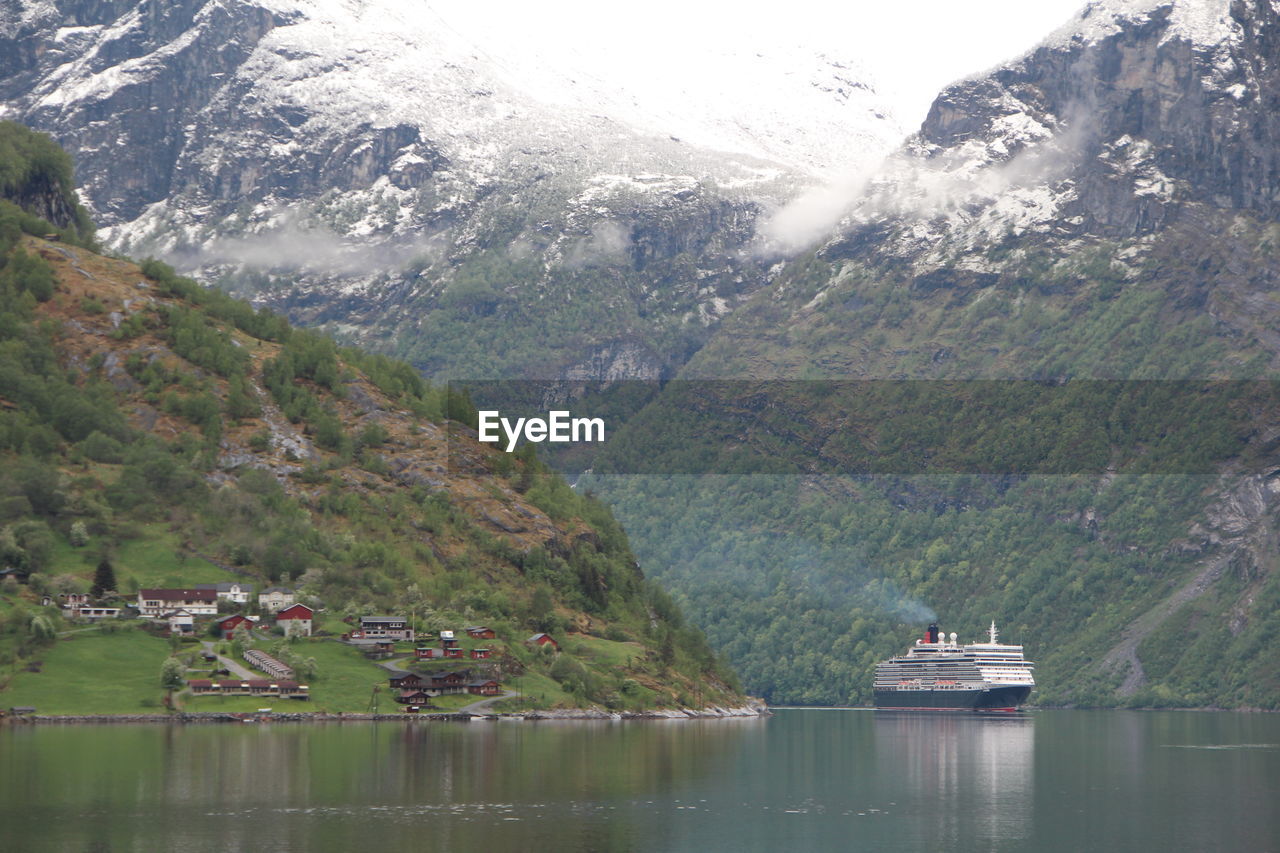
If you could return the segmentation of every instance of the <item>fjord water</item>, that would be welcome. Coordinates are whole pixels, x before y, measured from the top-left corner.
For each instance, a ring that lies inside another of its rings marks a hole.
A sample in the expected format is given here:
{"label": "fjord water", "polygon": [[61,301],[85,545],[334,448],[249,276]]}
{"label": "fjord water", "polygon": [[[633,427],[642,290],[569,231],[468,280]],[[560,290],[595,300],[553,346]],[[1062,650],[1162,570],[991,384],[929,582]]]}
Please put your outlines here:
{"label": "fjord water", "polygon": [[997,717],[915,715],[852,710],[782,710],[770,719],[607,723],[586,722],[364,723],[329,724],[12,726],[0,730],[0,849],[7,851],[505,851],[717,850],[1050,851],[1280,851],[1280,714],[1052,711]]}

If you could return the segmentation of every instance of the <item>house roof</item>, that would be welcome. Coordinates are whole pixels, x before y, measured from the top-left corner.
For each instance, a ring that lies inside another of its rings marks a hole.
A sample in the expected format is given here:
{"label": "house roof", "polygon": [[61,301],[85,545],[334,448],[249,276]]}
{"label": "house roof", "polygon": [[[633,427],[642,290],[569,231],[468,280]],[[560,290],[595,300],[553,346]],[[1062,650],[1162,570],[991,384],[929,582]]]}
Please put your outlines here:
{"label": "house roof", "polygon": [[224,679],[217,682],[220,687],[233,687],[238,689],[247,682],[246,682],[241,679]]}
{"label": "house roof", "polygon": [[544,632],[539,632],[529,637],[525,642],[535,642],[543,638],[545,638],[553,643],[556,641],[550,635]]}
{"label": "house roof", "polygon": [[406,618],[401,616],[363,616],[360,623],[381,623],[390,622],[407,623]]}
{"label": "house roof", "polygon": [[470,626],[463,629],[467,632],[481,632],[491,630],[488,626]]}
{"label": "house roof", "polygon": [[253,586],[249,584],[238,582],[221,582],[217,583],[196,584],[194,588],[198,590],[206,590],[211,589],[220,592],[231,592],[234,588],[238,588],[243,591],[248,592],[252,592]]}
{"label": "house roof", "polygon": [[449,672],[431,674],[430,678],[433,683],[446,680],[460,680],[464,681],[471,677],[471,670],[458,670]]}
{"label": "house roof", "polygon": [[162,618],[187,617],[193,617],[193,614],[182,608],[181,608],[167,612],[162,615]]}
{"label": "house roof", "polygon": [[218,618],[214,620],[214,624],[219,625],[231,620],[238,619],[242,621],[249,621],[246,617],[241,614],[230,614]]}
{"label": "house roof", "polygon": [[388,674],[391,679],[398,679],[406,677],[415,673],[407,671],[395,669],[388,669]]}
{"label": "house roof", "polygon": [[[276,614],[277,621],[283,619],[301,619],[310,620],[313,616],[315,611],[303,604],[295,604],[283,609]],[[302,615],[302,611],[305,611],[305,615]]]}
{"label": "house roof", "polygon": [[279,593],[292,595],[294,593],[294,589],[282,587],[274,586],[261,591],[260,595],[266,595],[274,593]]}
{"label": "house roof", "polygon": [[188,686],[193,687],[210,687],[213,685],[213,681],[209,679],[191,679],[187,681]]}
{"label": "house roof", "polygon": [[180,601],[199,601],[211,603],[216,602],[216,592],[212,589],[196,589],[192,588],[184,589],[157,588],[155,589],[139,589],[138,594],[143,600]]}

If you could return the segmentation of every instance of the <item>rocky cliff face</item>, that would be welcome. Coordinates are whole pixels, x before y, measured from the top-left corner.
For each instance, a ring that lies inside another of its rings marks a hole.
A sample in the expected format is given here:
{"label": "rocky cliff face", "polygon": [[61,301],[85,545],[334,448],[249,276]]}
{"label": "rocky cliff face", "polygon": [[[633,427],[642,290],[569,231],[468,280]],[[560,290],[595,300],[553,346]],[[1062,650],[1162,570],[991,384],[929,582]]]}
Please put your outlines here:
{"label": "rocky cliff face", "polygon": [[1276,183],[1280,168],[1280,121],[1277,117],[1277,12],[1269,2],[1186,1],[1175,4],[1091,4],[1076,26],[1068,27],[1022,59],[987,76],[959,83],[940,94],[908,152],[923,169],[940,170],[942,177],[977,172],[1004,193],[992,193],[989,203],[976,188],[970,200],[980,208],[1034,189],[1048,190],[1047,203],[1028,218],[1031,224],[1052,225],[1054,235],[1123,239],[1159,232],[1192,204],[1273,217],[1280,202]]}
{"label": "rocky cliff face", "polygon": [[[869,157],[885,149],[897,131],[882,104],[849,64],[817,56],[784,99],[761,91],[753,113],[668,121],[637,108],[637,97],[573,78],[528,80],[428,4],[389,0],[353,5],[329,0],[195,0],[119,3],[60,0],[19,3],[0,16],[2,114],[52,133],[75,157],[83,191],[112,247],[137,255],[160,254],[225,286],[288,311],[294,318],[410,357],[428,371],[464,375],[556,375],[611,348],[638,343],[668,372],[706,337],[709,326],[768,279],[764,266],[747,250],[756,218],[831,160],[829,138],[805,146],[805,126],[792,115],[807,110]],[[779,140],[810,154],[778,163]],[[758,109],[771,97],[791,111]],[[466,326],[462,340],[447,332]]]}
{"label": "rocky cliff face", "polygon": [[[1270,2],[1195,0],[1166,2],[1094,2],[1074,21],[1016,62],[947,88],[936,100],[921,128],[850,203],[848,213],[814,259],[783,269],[772,292],[741,312],[694,365],[706,373],[724,361],[763,361],[782,373],[806,368],[815,342],[850,327],[869,331],[854,342],[860,352],[821,353],[823,369],[841,376],[1149,376],[1254,375],[1261,364],[1280,365],[1280,307],[1267,294],[1274,290],[1273,223],[1280,200],[1280,124],[1277,119],[1278,12]],[[1195,340],[1222,344],[1184,361],[1153,362],[1142,354],[1174,329],[1196,325]],[[1100,328],[1124,314],[1145,325],[1143,342],[1122,327]],[[772,330],[787,327],[789,344]]]}
{"label": "rocky cliff face", "polygon": [[[920,130],[857,195],[828,241],[778,271],[770,287],[736,310],[683,370],[683,376],[774,378],[1124,380],[1272,377],[1280,364],[1280,303],[1275,298],[1280,127],[1277,123],[1278,12],[1274,3],[1243,0],[1110,1],[1090,4],[1081,16],[1018,61],[950,87],[939,96]],[[1073,506],[1064,483],[1026,478],[990,494],[943,476],[918,480],[919,496],[875,478],[858,498],[817,477],[822,497],[781,525],[780,540],[807,543],[827,523],[850,534],[825,540],[844,548],[808,608],[824,607],[833,588],[873,589],[881,576],[948,617],[984,621],[973,605],[1036,625],[1041,699],[1053,702],[1275,706],[1275,682],[1262,648],[1276,612],[1275,467],[1268,463],[1243,471],[1237,459],[1209,457],[1219,468],[1215,478],[1103,476],[1087,478],[1088,503]],[[766,518],[785,516],[799,500],[753,504],[751,485],[716,483],[678,501],[628,484],[607,488],[643,557],[689,601],[694,615],[732,653],[754,688],[800,698],[815,684],[866,685],[866,674],[848,675],[849,654],[834,655],[819,679],[799,680],[773,669],[777,638],[792,636],[811,614],[785,614],[793,596],[755,590],[725,613],[722,588],[740,589],[791,554],[742,540]],[[794,654],[821,658],[828,648],[862,648],[852,628],[845,608],[835,608],[821,645],[797,647]],[[1272,463],[1275,431],[1265,405],[1257,408],[1247,455]],[[879,542],[893,547],[867,558],[877,582],[852,570]],[[948,560],[937,553],[960,543],[970,519],[979,533]],[[1027,540],[1005,534],[1015,516],[1026,520]],[[881,519],[864,517],[875,500],[891,504]],[[707,514],[677,534],[691,506]],[[922,412],[919,431],[927,435],[938,425]],[[803,587],[803,568],[779,577]],[[1062,558],[1045,559],[1058,532]],[[1096,422],[1110,413],[1083,411],[1071,414]],[[754,636],[769,636],[768,652],[751,647]],[[952,497],[947,504],[929,501],[930,488]],[[1211,439],[1227,431],[1209,425],[1197,433]],[[1061,526],[1085,505],[1076,530]]]}

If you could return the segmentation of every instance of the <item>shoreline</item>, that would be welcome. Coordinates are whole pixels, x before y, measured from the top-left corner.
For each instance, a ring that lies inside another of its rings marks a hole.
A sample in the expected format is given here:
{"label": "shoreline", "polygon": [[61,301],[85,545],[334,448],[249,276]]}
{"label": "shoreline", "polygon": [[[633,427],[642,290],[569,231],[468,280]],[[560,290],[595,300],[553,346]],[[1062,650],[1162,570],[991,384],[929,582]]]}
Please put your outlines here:
{"label": "shoreline", "polygon": [[401,712],[392,714],[311,712],[181,712],[169,714],[11,715],[0,717],[0,725],[151,724],[191,724],[269,722],[328,723],[337,722],[400,722],[545,721],[624,721],[734,719],[771,717],[771,710],[761,702],[730,708],[715,707],[700,709],[658,709],[636,712],[611,712],[594,709],[559,709],[510,713],[463,713],[451,712],[410,714]]}

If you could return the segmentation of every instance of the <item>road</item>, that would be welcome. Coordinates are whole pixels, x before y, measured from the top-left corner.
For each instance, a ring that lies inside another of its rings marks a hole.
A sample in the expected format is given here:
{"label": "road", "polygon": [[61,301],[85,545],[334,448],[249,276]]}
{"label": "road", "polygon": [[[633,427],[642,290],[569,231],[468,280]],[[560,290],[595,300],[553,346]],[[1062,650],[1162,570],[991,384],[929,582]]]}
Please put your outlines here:
{"label": "road", "polygon": [[518,692],[507,691],[498,696],[489,697],[462,707],[456,713],[460,714],[473,713],[483,713],[482,710],[491,704],[503,699],[520,696]]}
{"label": "road", "polygon": [[[240,664],[229,658],[215,654],[218,662],[221,668],[227,669],[234,675],[243,679],[256,679],[264,677],[262,675],[255,674]],[[202,641],[202,647],[206,653],[214,653],[214,641]]]}

